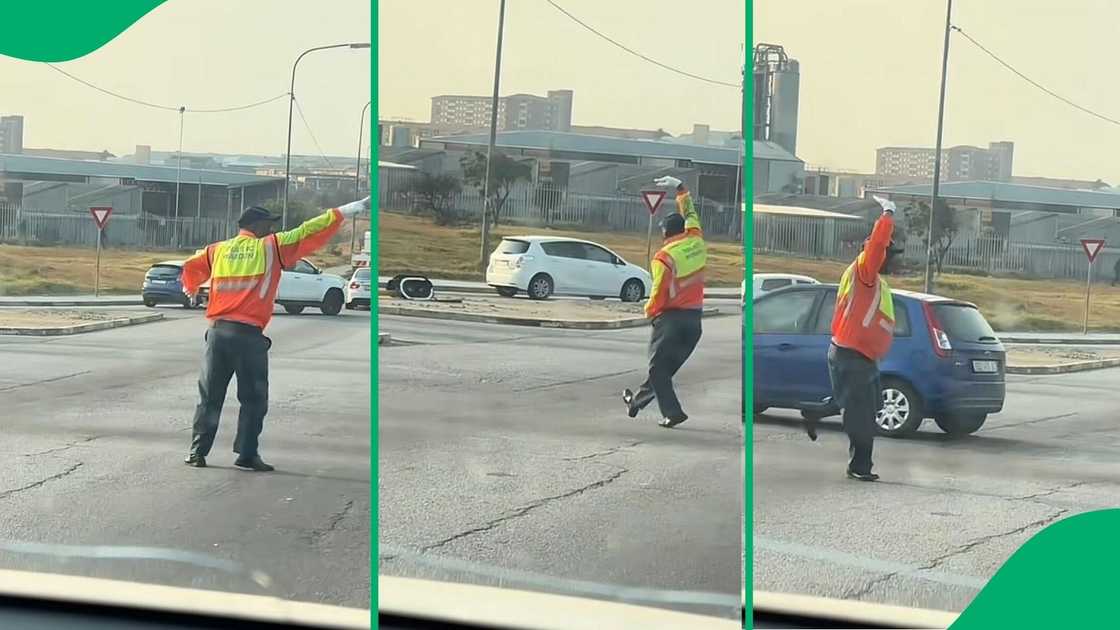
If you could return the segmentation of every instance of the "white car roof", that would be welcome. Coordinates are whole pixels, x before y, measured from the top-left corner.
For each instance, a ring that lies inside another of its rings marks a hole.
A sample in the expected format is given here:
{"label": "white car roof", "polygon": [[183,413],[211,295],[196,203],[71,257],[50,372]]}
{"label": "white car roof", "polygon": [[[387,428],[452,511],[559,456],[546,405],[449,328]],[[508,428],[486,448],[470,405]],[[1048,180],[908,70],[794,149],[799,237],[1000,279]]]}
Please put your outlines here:
{"label": "white car roof", "polygon": [[555,236],[527,235],[523,236],[508,236],[503,238],[503,240],[515,240],[526,241],[531,243],[550,242],[576,242],[593,244],[606,247],[592,241],[567,237]]}
{"label": "white car roof", "polygon": [[182,267],[185,261],[167,261],[156,263],[152,266],[165,266]]}
{"label": "white car roof", "polygon": [[780,279],[801,280],[813,283],[820,283],[815,279],[809,276],[794,274],[770,273],[760,273],[752,275],[754,279],[760,279],[764,280],[769,279]]}

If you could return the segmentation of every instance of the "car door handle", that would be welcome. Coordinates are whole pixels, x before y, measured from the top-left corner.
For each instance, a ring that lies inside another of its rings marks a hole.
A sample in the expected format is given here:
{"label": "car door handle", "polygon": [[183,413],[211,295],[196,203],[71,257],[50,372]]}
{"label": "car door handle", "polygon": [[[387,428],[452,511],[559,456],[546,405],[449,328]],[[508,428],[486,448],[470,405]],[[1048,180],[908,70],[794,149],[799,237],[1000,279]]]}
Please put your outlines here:
{"label": "car door handle", "polygon": [[782,343],[777,345],[778,351],[790,351],[795,349],[797,347],[793,344],[789,343]]}

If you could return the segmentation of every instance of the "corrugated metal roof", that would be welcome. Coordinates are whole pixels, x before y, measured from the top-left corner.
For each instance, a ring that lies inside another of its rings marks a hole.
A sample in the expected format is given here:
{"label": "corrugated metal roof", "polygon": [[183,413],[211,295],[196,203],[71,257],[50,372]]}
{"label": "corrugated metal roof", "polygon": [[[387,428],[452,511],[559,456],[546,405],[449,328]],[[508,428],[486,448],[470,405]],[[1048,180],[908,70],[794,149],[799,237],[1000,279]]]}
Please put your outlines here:
{"label": "corrugated metal roof", "polygon": [[[31,175],[62,175],[86,177],[127,178],[150,182],[175,183],[178,169],[174,167],[132,164],[116,162],[77,160],[6,154],[0,154],[0,173],[21,173]],[[284,181],[282,177],[261,176],[232,171],[225,171],[182,168],[179,179],[184,184],[197,184],[201,180],[204,185],[232,187],[258,185]]]}
{"label": "corrugated metal roof", "polygon": [[[988,200],[999,202],[1039,204],[1076,208],[1120,209],[1120,194],[1112,192],[1105,192],[1078,190],[989,181],[963,181],[959,182],[942,182],[939,187],[939,197],[951,199],[965,199]],[[932,192],[932,184],[911,185],[877,188],[870,192],[916,196],[930,196]]]}
{"label": "corrugated metal roof", "polygon": [[797,216],[815,218],[829,218],[845,220],[863,220],[863,217],[852,215],[810,208],[791,206],[781,206],[756,203],[752,205],[752,212],[756,214],[780,215]]}
{"label": "corrugated metal roof", "polygon": [[[739,163],[741,150],[723,147],[694,145],[660,141],[600,136],[554,131],[533,130],[502,132],[497,133],[497,146],[508,148],[546,150],[684,160],[709,164],[735,165]],[[421,140],[421,146],[428,142],[487,145],[489,139],[488,134],[469,134],[454,136],[441,136]]]}
{"label": "corrugated metal roof", "polygon": [[752,158],[780,161],[785,161],[804,162],[774,142],[768,141],[754,140],[752,145],[753,151]]}
{"label": "corrugated metal roof", "polygon": [[378,169],[393,169],[417,170],[416,166],[409,165],[386,161],[378,160]]}

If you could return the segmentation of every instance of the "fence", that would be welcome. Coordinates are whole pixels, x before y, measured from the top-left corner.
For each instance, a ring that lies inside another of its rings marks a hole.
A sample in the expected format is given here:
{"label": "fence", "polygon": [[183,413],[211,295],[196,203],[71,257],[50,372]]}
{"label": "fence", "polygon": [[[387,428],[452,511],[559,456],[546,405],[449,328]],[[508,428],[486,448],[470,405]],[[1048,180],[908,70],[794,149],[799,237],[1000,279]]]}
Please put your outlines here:
{"label": "fence", "polygon": [[[125,247],[150,250],[195,248],[230,237],[236,233],[236,227],[225,219],[197,218],[172,219],[150,215],[113,215],[105,230],[102,243],[107,247]],[[9,244],[95,247],[97,243],[97,228],[89,214],[29,212],[12,205],[0,204],[0,242]]]}
{"label": "fence", "polygon": [[[610,231],[644,232],[648,229],[649,213],[638,194],[595,195],[518,184],[511,191],[501,208],[499,219],[502,223]],[[387,211],[421,214],[426,211],[419,196],[412,191],[412,184],[421,176],[414,171],[380,172],[379,209]],[[707,237],[738,239],[741,233],[741,208],[731,203],[720,203],[701,198],[695,201]],[[459,221],[476,221],[482,216],[483,196],[477,189],[467,188],[452,196],[450,203],[451,213]],[[664,216],[675,204],[670,191],[659,210],[659,217]]]}
{"label": "fence", "polygon": [[[946,253],[943,262],[943,268],[993,275],[1011,275],[1030,278],[1086,279],[1088,261],[1081,246],[1019,243],[1003,239],[958,237]],[[848,261],[856,257],[872,225],[864,221],[849,221],[796,216],[754,214],[753,248],[756,252]],[[923,266],[926,258],[926,246],[920,239],[910,238],[904,245],[903,259],[910,265]],[[1095,262],[1095,276],[1100,278],[1110,277],[1118,254],[1104,253]]]}

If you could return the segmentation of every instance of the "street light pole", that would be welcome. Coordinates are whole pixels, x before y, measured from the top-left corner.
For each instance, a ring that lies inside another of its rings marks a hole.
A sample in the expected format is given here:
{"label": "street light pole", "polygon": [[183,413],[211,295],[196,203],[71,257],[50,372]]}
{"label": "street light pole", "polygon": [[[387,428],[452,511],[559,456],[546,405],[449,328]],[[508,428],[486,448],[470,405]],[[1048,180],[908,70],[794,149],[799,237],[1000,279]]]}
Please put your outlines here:
{"label": "street light pole", "polygon": [[177,161],[175,204],[174,212],[173,233],[172,243],[174,249],[178,249],[179,245],[179,236],[180,232],[179,223],[179,212],[182,158],[183,140],[183,133],[185,110],[185,106],[179,107],[180,119],[180,126],[179,143]]}
{"label": "street light pole", "polygon": [[491,116],[484,186],[480,251],[480,263],[481,271],[485,272],[489,254],[489,222],[490,200],[490,183],[494,152],[496,141],[496,131],[499,103],[499,91],[502,47],[504,27],[505,0],[500,0],[496,55],[493,90],[491,104]]}
{"label": "street light pole", "polygon": [[287,143],[285,173],[285,183],[283,191],[282,222],[282,229],[286,229],[287,222],[288,188],[289,188],[292,127],[294,103],[294,85],[298,64],[305,55],[315,51],[347,47],[353,49],[367,49],[371,47],[371,43],[345,43],[311,48],[302,52],[293,63],[289,96],[289,111],[287,133]]}
{"label": "street light pole", "polygon": [[952,0],[947,0],[947,7],[944,36],[942,67],[939,100],[934,170],[929,219],[927,230],[927,250],[924,289],[924,293],[930,294],[933,290],[933,269],[932,265],[934,217],[936,211],[940,180],[943,125],[949,46],[951,26],[951,20]]}
{"label": "street light pole", "polygon": [[[363,108],[360,120],[360,124],[357,155],[357,162],[355,180],[355,199],[359,199],[361,191],[360,187],[361,169],[362,145],[365,115],[371,104],[371,100],[367,102]],[[355,216],[352,220],[351,254],[353,254],[356,240],[356,225],[357,217]]]}

